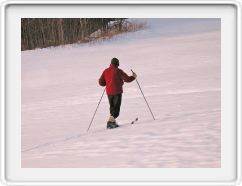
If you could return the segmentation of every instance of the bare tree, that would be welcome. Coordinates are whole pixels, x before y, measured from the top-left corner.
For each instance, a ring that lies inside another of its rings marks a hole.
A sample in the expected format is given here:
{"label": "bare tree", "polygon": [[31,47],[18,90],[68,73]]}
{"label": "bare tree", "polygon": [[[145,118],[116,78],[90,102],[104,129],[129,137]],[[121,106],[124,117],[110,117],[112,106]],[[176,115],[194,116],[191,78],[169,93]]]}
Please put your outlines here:
{"label": "bare tree", "polygon": [[94,32],[98,30],[105,33],[109,31],[108,22],[118,20],[120,29],[122,28],[123,18],[64,18],[21,18],[21,50],[26,50],[38,48],[42,48],[51,46],[55,46],[80,42],[86,42],[85,38],[87,38]]}

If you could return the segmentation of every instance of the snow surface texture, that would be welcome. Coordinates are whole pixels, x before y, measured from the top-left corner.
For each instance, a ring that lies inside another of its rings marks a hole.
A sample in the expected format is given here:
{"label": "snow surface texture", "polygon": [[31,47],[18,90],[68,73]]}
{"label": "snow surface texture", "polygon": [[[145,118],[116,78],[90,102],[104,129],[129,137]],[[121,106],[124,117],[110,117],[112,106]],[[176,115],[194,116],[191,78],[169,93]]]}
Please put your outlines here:
{"label": "snow surface texture", "polygon": [[[125,33],[117,36],[110,40],[94,44],[76,44],[22,52],[22,167],[83,168],[88,167],[101,168],[149,168],[205,168],[220,167],[221,160],[220,127],[221,106],[220,67],[220,19],[141,19],[132,21],[143,21],[147,23],[147,29],[131,33]],[[86,131],[103,91],[103,87],[98,86],[98,79],[104,69],[108,67],[112,57],[120,58],[120,68],[130,74],[130,68],[137,72],[139,82],[155,116],[156,120],[154,121],[135,81],[124,85],[123,101],[121,108],[121,114],[117,121],[122,127],[112,130],[106,130],[106,122],[109,116],[108,98],[104,96],[89,132]],[[133,125],[129,123],[139,116],[139,121]]]}

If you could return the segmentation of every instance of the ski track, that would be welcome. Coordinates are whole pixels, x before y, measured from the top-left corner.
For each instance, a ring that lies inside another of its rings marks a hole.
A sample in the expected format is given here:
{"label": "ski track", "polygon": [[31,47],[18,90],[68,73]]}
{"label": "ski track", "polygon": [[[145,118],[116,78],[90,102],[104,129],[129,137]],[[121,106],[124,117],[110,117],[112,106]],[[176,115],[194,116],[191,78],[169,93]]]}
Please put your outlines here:
{"label": "ski track", "polygon": [[[50,142],[42,144],[37,145],[33,147],[23,150],[21,151],[23,152],[27,152],[38,149],[44,147],[48,147],[46,146],[52,145],[63,142],[71,140],[78,138],[85,137],[87,135],[94,135],[101,132],[105,132],[103,131],[108,129],[102,129],[100,130],[96,130],[92,132],[81,133],[71,136],[69,136],[60,140]],[[127,125],[131,125],[131,122],[127,123],[121,123],[119,128],[114,129],[116,130],[117,130],[121,128],[124,129],[122,128],[129,126]],[[135,124],[136,124],[141,122],[135,122]],[[145,121],[148,122],[150,122],[150,120]],[[115,130],[113,129],[111,129],[109,130]],[[145,122],[144,120],[143,123]]]}
{"label": "ski track", "polygon": [[[147,21],[148,28],[137,32],[121,34],[110,40],[91,45],[85,44],[76,44],[22,52],[22,138],[22,167],[80,168],[84,167],[105,168],[189,168],[209,168],[221,166],[220,121],[221,114],[220,59],[220,25],[216,19],[200,19],[196,21],[187,19],[180,22],[175,19],[169,20],[151,19]],[[122,127],[106,131],[106,121],[108,117],[108,99],[104,96],[89,132],[86,131],[101,95],[103,88],[98,86],[97,81],[102,72],[109,65],[111,57],[118,57],[120,61],[120,68],[130,74],[130,68],[138,74],[138,80],[157,120],[153,120],[136,82],[124,85],[123,99],[120,116],[117,121]],[[138,116],[139,121],[133,125],[129,124]]]}

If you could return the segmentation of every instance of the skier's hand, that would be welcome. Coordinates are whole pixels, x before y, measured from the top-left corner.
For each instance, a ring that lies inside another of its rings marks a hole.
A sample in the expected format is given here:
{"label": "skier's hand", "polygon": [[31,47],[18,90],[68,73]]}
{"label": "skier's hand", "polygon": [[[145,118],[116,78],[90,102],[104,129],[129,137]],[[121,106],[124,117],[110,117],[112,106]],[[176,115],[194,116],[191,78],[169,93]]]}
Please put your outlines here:
{"label": "skier's hand", "polygon": [[137,75],[134,71],[132,75],[136,80],[137,76]]}

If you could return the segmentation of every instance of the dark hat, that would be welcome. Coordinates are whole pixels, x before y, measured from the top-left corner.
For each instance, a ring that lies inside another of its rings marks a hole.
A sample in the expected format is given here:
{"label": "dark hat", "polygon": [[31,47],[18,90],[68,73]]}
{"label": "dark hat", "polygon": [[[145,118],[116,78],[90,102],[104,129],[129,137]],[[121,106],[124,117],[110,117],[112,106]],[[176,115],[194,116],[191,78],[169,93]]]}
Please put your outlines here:
{"label": "dark hat", "polygon": [[117,68],[119,65],[119,60],[117,58],[113,58],[111,61],[111,64],[115,65]]}

